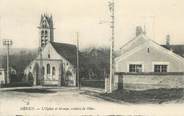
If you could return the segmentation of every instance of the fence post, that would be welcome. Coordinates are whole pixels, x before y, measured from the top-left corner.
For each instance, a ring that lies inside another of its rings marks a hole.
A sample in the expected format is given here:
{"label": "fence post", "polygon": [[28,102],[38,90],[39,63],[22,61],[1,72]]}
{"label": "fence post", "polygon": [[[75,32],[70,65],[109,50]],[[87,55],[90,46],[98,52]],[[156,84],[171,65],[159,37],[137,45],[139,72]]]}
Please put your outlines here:
{"label": "fence post", "polygon": [[105,77],[105,93],[110,93],[110,79],[108,73]]}

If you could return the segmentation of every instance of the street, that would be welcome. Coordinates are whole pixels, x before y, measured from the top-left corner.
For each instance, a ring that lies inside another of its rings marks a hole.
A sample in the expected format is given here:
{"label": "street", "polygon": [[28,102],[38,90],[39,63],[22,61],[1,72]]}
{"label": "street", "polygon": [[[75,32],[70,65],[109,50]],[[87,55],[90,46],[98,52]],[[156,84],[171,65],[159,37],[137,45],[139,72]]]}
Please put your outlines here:
{"label": "street", "polygon": [[[86,91],[89,91],[89,89],[83,89],[79,91],[78,88],[21,88],[19,89],[10,89],[0,90],[0,116],[25,115],[27,116],[32,115],[40,115],[44,116],[49,115],[57,115],[61,116],[66,115],[101,115],[127,115],[157,115],[160,110],[162,115],[168,114],[166,113],[172,114],[169,109],[174,108],[178,111],[178,115],[182,115],[184,112],[181,112],[183,108],[181,104],[171,104],[173,103],[161,105],[157,104],[138,104],[140,105],[125,103],[120,103],[112,102],[90,95],[85,94]],[[103,92],[103,90],[97,89],[90,89],[94,92]],[[145,108],[146,106],[146,110],[145,112]]]}

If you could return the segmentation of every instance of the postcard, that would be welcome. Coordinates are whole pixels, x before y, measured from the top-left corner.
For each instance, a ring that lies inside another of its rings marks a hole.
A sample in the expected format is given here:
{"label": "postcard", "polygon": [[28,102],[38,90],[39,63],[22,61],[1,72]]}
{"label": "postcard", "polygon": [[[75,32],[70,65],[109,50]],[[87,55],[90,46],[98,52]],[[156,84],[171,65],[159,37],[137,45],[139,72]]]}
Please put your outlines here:
{"label": "postcard", "polygon": [[184,36],[183,32],[184,28],[184,1],[180,0],[83,0],[0,0],[0,116],[184,116],[184,55]]}

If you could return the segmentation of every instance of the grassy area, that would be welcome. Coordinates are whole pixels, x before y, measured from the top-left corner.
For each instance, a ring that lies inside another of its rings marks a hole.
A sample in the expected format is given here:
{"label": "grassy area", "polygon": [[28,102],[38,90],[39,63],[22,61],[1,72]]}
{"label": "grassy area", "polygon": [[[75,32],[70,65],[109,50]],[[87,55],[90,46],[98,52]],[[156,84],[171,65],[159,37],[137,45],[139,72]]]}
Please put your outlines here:
{"label": "grassy area", "polygon": [[107,94],[102,94],[102,96],[109,97],[114,99],[119,100],[126,102],[133,103],[157,103],[162,104],[160,103],[168,102],[174,100],[178,100],[183,99],[184,89],[157,89],[141,91],[126,90],[122,89],[120,90],[114,91],[113,93]]}

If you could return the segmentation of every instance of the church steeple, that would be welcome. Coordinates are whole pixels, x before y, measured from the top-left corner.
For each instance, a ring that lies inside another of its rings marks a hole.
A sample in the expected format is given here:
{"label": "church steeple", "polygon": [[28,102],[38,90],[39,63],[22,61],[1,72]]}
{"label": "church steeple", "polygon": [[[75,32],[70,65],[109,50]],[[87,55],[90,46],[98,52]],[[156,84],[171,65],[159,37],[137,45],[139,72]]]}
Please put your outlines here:
{"label": "church steeple", "polygon": [[44,47],[48,44],[47,43],[55,41],[54,40],[54,31],[53,22],[52,15],[49,16],[48,14],[41,14],[41,18],[39,28],[38,26],[39,30],[40,42],[40,46],[43,47]]}

